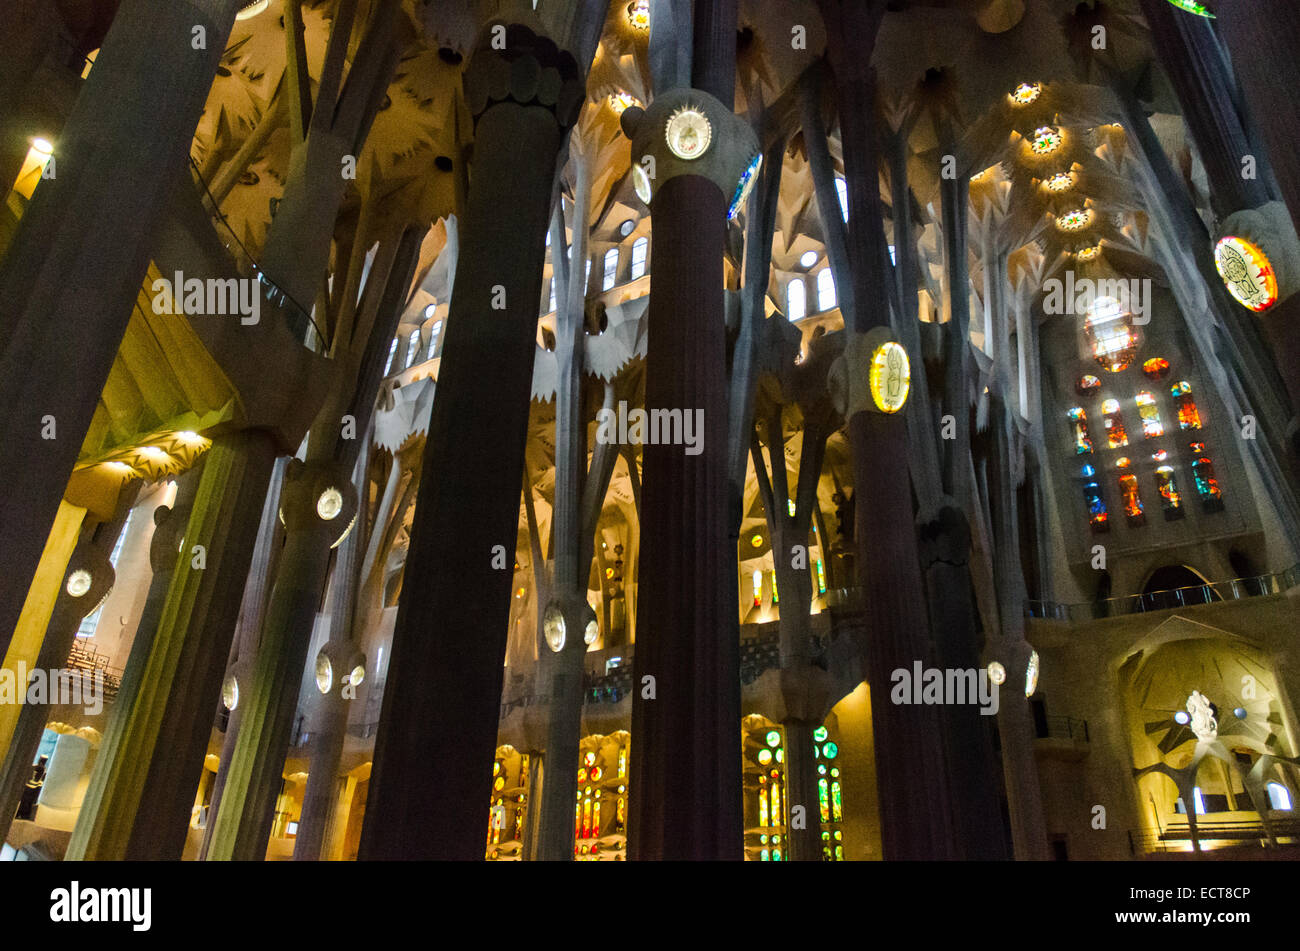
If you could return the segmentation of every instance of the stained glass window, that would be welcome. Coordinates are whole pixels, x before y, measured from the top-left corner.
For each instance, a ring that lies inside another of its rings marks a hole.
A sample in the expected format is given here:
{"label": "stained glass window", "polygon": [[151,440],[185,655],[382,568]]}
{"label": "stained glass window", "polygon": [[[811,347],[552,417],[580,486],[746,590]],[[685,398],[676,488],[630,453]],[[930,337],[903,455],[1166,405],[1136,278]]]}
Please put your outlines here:
{"label": "stained glass window", "polygon": [[1121,494],[1122,503],[1128,523],[1135,527],[1146,523],[1136,475],[1129,473],[1120,476],[1118,480]]}
{"label": "stained glass window", "polygon": [[1135,399],[1142,425],[1144,438],[1149,439],[1165,435],[1159,412],[1154,396],[1148,392],[1140,392]]}
{"label": "stained glass window", "polygon": [[823,595],[826,591],[826,578],[822,559],[816,559],[816,572],[818,593]]}
{"label": "stained glass window", "polygon": [[408,345],[405,364],[408,368],[414,361],[415,355],[420,342],[420,333],[418,329],[411,333],[408,339]]}
{"label": "stained glass window", "polygon": [[1222,506],[1222,493],[1216,478],[1212,462],[1208,456],[1202,456],[1193,461],[1192,466],[1193,477],[1198,496],[1207,510],[1216,510]]}
{"label": "stained glass window", "polygon": [[1068,415],[1072,425],[1074,440],[1075,454],[1093,453],[1093,445],[1088,432],[1086,412],[1080,407],[1074,407],[1069,410]]}
{"label": "stained glass window", "polygon": [[1030,141],[1030,147],[1035,154],[1041,155],[1050,154],[1060,147],[1062,139],[1059,129],[1051,126],[1044,126],[1035,130]]}
{"label": "stained glass window", "polygon": [[1090,524],[1094,532],[1102,532],[1108,529],[1108,515],[1106,505],[1101,493],[1101,488],[1095,477],[1095,470],[1093,466],[1083,466],[1083,474],[1085,478],[1084,487],[1084,497],[1088,508]]}
{"label": "stained glass window", "polygon": [[1081,395],[1087,396],[1094,393],[1099,390],[1101,383],[1100,379],[1094,375],[1088,374],[1080,377],[1076,384],[1076,391]]}
{"label": "stained glass window", "polygon": [[1181,515],[1182,511],[1181,497],[1177,489],[1173,467],[1166,465],[1156,467],[1155,474],[1157,489],[1162,501],[1162,506],[1167,518],[1173,515]]}
{"label": "stained glass window", "polygon": [[523,828],[529,793],[528,784],[529,756],[518,752],[511,746],[498,747],[493,769],[494,776],[490,804],[485,857],[489,860],[517,860],[520,856]]}
{"label": "stained glass window", "polygon": [[1080,231],[1092,224],[1094,213],[1090,208],[1080,207],[1062,213],[1056,220],[1056,227],[1060,230],[1066,232],[1073,232]]}
{"label": "stained glass window", "polygon": [[385,368],[385,375],[387,376],[391,372],[394,359],[398,345],[398,339],[394,338],[391,344]]}
{"label": "stained glass window", "polygon": [[1192,394],[1191,385],[1186,381],[1179,381],[1171,386],[1171,393],[1175,402],[1180,429],[1185,430],[1199,430],[1202,426],[1199,412]]}
{"label": "stained glass window", "polygon": [[429,346],[426,355],[426,359],[432,359],[435,354],[442,327],[442,320],[437,320],[431,325],[430,332]]}
{"label": "stained glass window", "polygon": [[1124,311],[1117,300],[1110,297],[1100,297],[1094,303],[1085,321],[1085,334],[1097,362],[1109,372],[1119,372],[1127,368],[1135,356],[1139,343],[1138,336],[1131,323],[1131,315]]}
{"label": "stained glass window", "polygon": [[847,187],[844,179],[837,177],[835,181],[835,185],[843,219],[846,223],[848,219],[848,210]]}
{"label": "stained glass window", "polygon": [[1041,84],[1037,82],[1024,82],[1016,86],[1008,96],[1013,105],[1020,106],[1027,105],[1036,101],[1041,93]]}
{"label": "stained glass window", "polygon": [[1159,380],[1167,376],[1170,368],[1169,360],[1159,357],[1155,357],[1145,361],[1142,366],[1143,372],[1147,377],[1153,380]]}
{"label": "stained glass window", "polygon": [[[576,859],[588,861],[607,860],[622,860],[625,856],[627,805],[626,767],[628,754],[627,733],[620,731],[605,737],[588,737],[582,745],[597,744],[582,753],[577,774],[578,786],[575,804],[575,830],[574,853]],[[609,775],[612,766],[616,775]]]}
{"label": "stained glass window", "polygon": [[1104,402],[1102,408],[1104,416],[1104,422],[1108,443],[1108,447],[1112,449],[1128,446],[1128,439],[1122,418],[1119,404],[1117,400],[1111,399]]}
{"label": "stained glass window", "polygon": [[771,573],[772,599],[772,605],[779,605],[779,594],[777,586],[777,579],[774,569]]}
{"label": "stained glass window", "polygon": [[762,602],[763,575],[761,570],[754,570],[752,576],[753,603],[755,607],[761,606]]}

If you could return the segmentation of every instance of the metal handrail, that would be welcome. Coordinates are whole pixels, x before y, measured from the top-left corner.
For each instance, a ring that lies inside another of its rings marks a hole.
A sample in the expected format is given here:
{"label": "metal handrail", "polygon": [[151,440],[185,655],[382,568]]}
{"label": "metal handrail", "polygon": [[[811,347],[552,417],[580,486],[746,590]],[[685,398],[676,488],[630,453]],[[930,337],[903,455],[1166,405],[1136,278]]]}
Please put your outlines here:
{"label": "metal handrail", "polygon": [[1039,600],[1025,601],[1025,616],[1032,618],[1066,621],[1087,620],[1185,607],[1217,601],[1233,601],[1251,597],[1280,594],[1300,583],[1300,564],[1281,572],[1231,580],[1117,597],[1091,602],[1071,604]]}

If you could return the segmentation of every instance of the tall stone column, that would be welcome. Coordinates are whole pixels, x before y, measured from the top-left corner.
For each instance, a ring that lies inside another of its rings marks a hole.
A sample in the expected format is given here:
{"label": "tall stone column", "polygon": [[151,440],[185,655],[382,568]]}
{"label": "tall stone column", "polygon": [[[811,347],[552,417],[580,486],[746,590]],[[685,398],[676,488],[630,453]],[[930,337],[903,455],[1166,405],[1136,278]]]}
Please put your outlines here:
{"label": "tall stone column", "polygon": [[1288,0],[1227,0],[1216,5],[1217,19],[1212,22],[1228,48],[1242,95],[1258,122],[1260,135],[1268,149],[1270,162],[1296,229],[1300,233],[1300,158],[1295,143],[1300,140],[1300,118],[1295,107],[1295,90],[1300,88],[1300,61],[1296,58],[1300,45],[1300,7]]}
{"label": "tall stone column", "polygon": [[[908,471],[905,420],[870,408],[870,395],[849,408],[848,432],[852,451],[855,495],[872,502],[855,506],[858,568],[866,609],[863,645],[871,693],[883,846],[887,859],[934,859],[951,857],[952,829],[943,746],[943,719],[936,707],[891,703],[892,671],[911,670],[915,662],[932,667],[934,657],[920,572]],[[848,197],[848,248],[856,309],[845,317],[850,336],[859,340],[870,330],[889,326],[889,261],[879,197],[880,154],[876,138],[875,79],[869,61],[885,8],[882,1],[820,0],[828,37],[828,57],[834,74]],[[865,352],[847,369],[853,379],[866,379]]]}
{"label": "tall stone column", "polygon": [[743,850],[740,724],[739,645],[734,633],[736,553],[728,518],[728,422],[723,257],[728,209],[739,181],[758,154],[758,140],[733,113],[735,3],[698,4],[693,29],[692,88],[665,89],[646,112],[624,112],[623,128],[633,138],[632,162],[652,161],[650,206],[656,238],[647,321],[646,412],[676,412],[702,423],[701,444],[690,455],[683,445],[647,444],[643,446],[637,633],[634,667],[629,832],[632,859],[741,859]]}
{"label": "tall stone column", "polygon": [[[38,564],[44,542],[127,325],[153,246],[154,232],[175,170],[184,166],[195,127],[241,0],[178,0],[161,5],[150,0],[123,0],[55,150],[56,176],[38,189],[0,266],[0,404],[8,408],[0,422],[0,453],[10,497],[22,502],[0,508],[0,539],[4,539],[0,566],[9,582],[0,593],[0,650],[7,645]],[[49,333],[51,326],[77,327],[77,334]],[[56,438],[47,438],[50,419],[56,424]],[[69,227],[68,222],[94,222],[92,227]]]}
{"label": "tall stone column", "polygon": [[[1019,860],[1046,860],[1049,856],[1030,709],[1026,699],[1027,671],[1032,651],[1025,639],[1024,601],[1025,593],[1019,546],[1019,532],[1011,434],[1012,421],[1004,394],[1005,377],[991,385],[990,407],[991,450],[986,463],[994,546],[994,571],[1000,629],[987,645],[988,656],[1004,665],[1008,678],[1000,691],[998,715],[1000,739],[1015,858]],[[1004,279],[1005,269],[999,271],[999,279]]]}
{"label": "tall stone column", "polygon": [[72,859],[178,859],[182,853],[195,790],[201,776],[216,704],[230,649],[241,594],[249,568],[262,507],[278,446],[266,432],[254,430],[219,437],[205,456],[196,498],[175,558],[175,568],[152,638],[141,624],[122,689],[91,776],[89,788],[66,855]]}
{"label": "tall stone column", "polygon": [[570,54],[520,26],[509,26],[504,50],[491,50],[486,35],[465,76],[466,98],[476,123],[472,171],[436,398],[433,406],[401,603],[395,630],[360,851],[361,859],[482,859],[483,819],[490,800],[518,518],[519,481],[524,461],[532,364],[555,162],[564,129],[575,119],[584,94],[578,65]]}

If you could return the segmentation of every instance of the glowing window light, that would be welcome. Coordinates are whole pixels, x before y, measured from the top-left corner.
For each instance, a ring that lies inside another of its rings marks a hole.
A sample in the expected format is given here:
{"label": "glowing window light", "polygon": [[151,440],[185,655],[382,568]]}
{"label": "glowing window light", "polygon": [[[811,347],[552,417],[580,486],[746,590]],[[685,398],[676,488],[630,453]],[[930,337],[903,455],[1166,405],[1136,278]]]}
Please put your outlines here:
{"label": "glowing window light", "polygon": [[1217,17],[1206,5],[1195,0],[1168,0],[1173,5],[1182,10],[1202,17],[1212,19]]}
{"label": "glowing window light", "polygon": [[777,578],[774,569],[771,573],[772,599],[772,605],[779,605],[779,594],[777,586]]}
{"label": "glowing window light", "polygon": [[1126,469],[1131,467],[1131,460],[1127,457],[1119,457],[1116,461],[1116,467],[1120,469]]}
{"label": "glowing window light", "polygon": [[395,357],[398,345],[398,339],[394,338],[391,344],[385,368],[385,376],[387,376],[391,371],[394,358]]}
{"label": "glowing window light", "polygon": [[1101,382],[1097,376],[1093,375],[1083,375],[1076,383],[1076,391],[1083,395],[1087,395],[1095,391],[1100,388]]}
{"label": "glowing window light", "polygon": [[602,290],[606,291],[613,288],[617,279],[617,272],[619,260],[619,252],[617,248],[612,248],[606,252],[603,261]]}
{"label": "glowing window light", "polygon": [[828,738],[828,732],[824,726],[819,726],[813,732],[813,738],[815,742],[820,743],[826,741]]}
{"label": "glowing window light", "polygon": [[1202,428],[1199,412],[1193,397],[1190,384],[1186,381],[1179,381],[1171,386],[1171,394],[1175,401],[1180,430],[1198,430]]}
{"label": "glowing window light", "polygon": [[1102,297],[1096,300],[1085,322],[1085,333],[1091,345],[1095,359],[1107,372],[1119,372],[1126,368],[1135,356],[1138,344],[1138,337],[1131,325],[1130,316],[1124,312],[1114,298]]}
{"label": "glowing window light", "polygon": [[1173,511],[1181,509],[1182,502],[1180,494],[1177,490],[1173,468],[1167,465],[1158,466],[1155,473],[1158,494],[1161,498],[1163,506],[1166,511]]}
{"label": "glowing window light", "polygon": [[779,731],[775,730],[769,730],[765,736],[765,741],[768,747],[774,748],[780,745],[781,735]]}
{"label": "glowing window light", "polygon": [[[1105,503],[1102,497],[1099,482],[1091,480],[1084,485],[1084,497],[1088,508],[1090,524],[1094,531],[1104,531],[1108,523],[1108,515]],[[1091,470],[1090,466],[1085,470]]]}
{"label": "glowing window light", "polygon": [[1194,787],[1193,794],[1194,806],[1195,814],[1200,815],[1205,814],[1205,808],[1202,796],[1202,792],[1200,787]]}
{"label": "glowing window light", "polygon": [[734,220],[747,200],[756,182],[758,172],[762,162],[762,154],[757,154],[752,159],[741,176],[733,193],[732,199],[728,209],[728,220]]}
{"label": "glowing window light", "polygon": [[626,18],[629,26],[638,31],[648,31],[650,27],[650,17],[649,0],[634,0],[626,7]]}
{"label": "glowing window light", "polygon": [[787,317],[791,322],[803,319],[806,315],[806,288],[802,279],[792,279],[787,288]]}
{"label": "glowing window light", "polygon": [[1163,462],[1167,460],[1168,456],[1168,452],[1162,449],[1152,453],[1152,460],[1158,462]]}
{"label": "glowing window light", "polygon": [[45,158],[52,156],[54,151],[54,146],[48,139],[41,137],[36,137],[31,140],[31,149],[38,156]]}
{"label": "glowing window light", "polygon": [[755,608],[762,605],[762,570],[754,570],[752,577],[752,587]]}
{"label": "glowing window light", "polygon": [[1139,525],[1144,523],[1145,519],[1143,504],[1141,500],[1137,477],[1130,473],[1120,476],[1118,481],[1120,489],[1122,503],[1126,517],[1131,525]]}
{"label": "glowing window light", "polygon": [[818,311],[827,311],[836,307],[837,303],[836,290],[832,271],[828,266],[818,273],[816,280],[817,298]]}
{"label": "glowing window light", "polygon": [[269,5],[269,0],[254,0],[254,2],[249,3],[242,7],[236,14],[236,20],[246,20],[256,16],[266,10]]}
{"label": "glowing window light", "polygon": [[1088,430],[1086,413],[1082,407],[1073,407],[1068,412],[1068,416],[1072,424],[1076,454],[1093,453],[1093,445]]}
{"label": "glowing window light", "polygon": [[639,99],[626,93],[611,93],[608,97],[608,104],[610,108],[616,116],[620,116],[626,109],[632,106],[640,107],[642,104]]}
{"label": "glowing window light", "polygon": [[905,349],[898,342],[886,341],[877,347],[872,356],[869,371],[868,384],[875,407],[885,414],[897,413],[905,406],[910,390],[910,363]]}
{"label": "glowing window light", "polygon": [[821,822],[826,823],[830,822],[830,816],[829,783],[827,779],[823,778],[819,778],[818,783],[819,805],[819,817]]}
{"label": "glowing window light", "polygon": [[763,544],[763,538],[761,534],[754,534],[750,540],[751,546],[755,548],[761,548]]}
{"label": "glowing window light", "polygon": [[648,247],[648,238],[642,236],[633,243],[631,265],[631,279],[636,280],[643,276],[646,270]]}
{"label": "glowing window light", "polygon": [[442,320],[436,320],[430,328],[429,344],[425,359],[432,359],[436,350],[442,327]]}
{"label": "glowing window light", "polygon": [[1102,250],[1098,244],[1079,250],[1076,255],[1076,259],[1080,262],[1087,263],[1095,260],[1099,258]]}
{"label": "glowing window light", "polygon": [[1135,398],[1143,429],[1143,437],[1149,439],[1164,436],[1164,430],[1154,396],[1148,392],[1140,392]]}
{"label": "glowing window light", "polygon": [[1077,177],[1073,172],[1065,171],[1055,173],[1044,180],[1043,186],[1046,190],[1057,193],[1068,191],[1074,187]]}
{"label": "glowing window light", "polygon": [[819,594],[824,594],[826,590],[826,579],[823,562],[820,558],[816,562],[816,571]]}
{"label": "glowing window light", "polygon": [[1109,449],[1123,448],[1128,445],[1128,439],[1122,417],[1118,400],[1111,399],[1104,402],[1102,408]]}
{"label": "glowing window light", "polygon": [[1290,794],[1286,787],[1274,781],[1267,784],[1267,791],[1271,810],[1288,811],[1293,808]]}
{"label": "glowing window light", "polygon": [[1215,249],[1215,261],[1216,267],[1228,290],[1237,301],[1254,312],[1261,312],[1274,305],[1278,298],[1278,285],[1276,275],[1270,261],[1260,248],[1240,237],[1226,236],[1219,241]]}
{"label": "glowing window light", "polygon": [[1051,126],[1044,126],[1035,130],[1030,141],[1030,148],[1033,153],[1039,155],[1051,154],[1061,147],[1062,135],[1058,128]]}
{"label": "glowing window light", "polygon": [[1008,95],[1010,102],[1016,106],[1024,106],[1035,102],[1041,94],[1041,84],[1037,82],[1025,82],[1017,85]]}
{"label": "glowing window light", "polygon": [[1156,357],[1147,360],[1143,363],[1142,368],[1144,375],[1153,380],[1159,380],[1164,378],[1168,374],[1170,367],[1169,361],[1160,357]]}
{"label": "glowing window light", "polygon": [[1058,230],[1065,232],[1075,232],[1085,229],[1092,224],[1094,215],[1091,209],[1085,207],[1067,211],[1057,218],[1055,223]]}
{"label": "glowing window light", "polygon": [[1193,461],[1192,465],[1193,477],[1198,496],[1203,502],[1212,504],[1221,501],[1222,493],[1214,474],[1213,464],[1208,457],[1202,457]]}

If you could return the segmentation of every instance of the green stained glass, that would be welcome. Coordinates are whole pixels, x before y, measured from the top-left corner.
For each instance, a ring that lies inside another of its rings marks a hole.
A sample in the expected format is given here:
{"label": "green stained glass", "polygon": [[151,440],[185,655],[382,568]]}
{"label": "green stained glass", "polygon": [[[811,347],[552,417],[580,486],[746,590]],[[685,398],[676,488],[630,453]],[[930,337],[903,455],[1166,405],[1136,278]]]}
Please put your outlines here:
{"label": "green stained glass", "polygon": [[819,808],[821,822],[825,823],[830,821],[830,804],[828,786],[828,781],[824,778],[820,778],[818,782]]}
{"label": "green stained glass", "polygon": [[813,738],[817,743],[824,742],[828,737],[828,732],[824,726],[815,729],[813,733]]}
{"label": "green stained glass", "polygon": [[822,748],[822,752],[828,760],[836,758],[838,754],[838,746],[833,742],[826,742]]}
{"label": "green stained glass", "polygon": [[1208,7],[1196,0],[1169,0],[1170,3],[1180,9],[1193,14],[1207,18],[1216,18],[1216,15],[1210,11]]}
{"label": "green stained glass", "polygon": [[779,731],[775,730],[770,730],[765,737],[765,741],[769,747],[775,747],[779,745],[781,741],[781,735]]}
{"label": "green stained glass", "polygon": [[842,809],[841,786],[840,782],[831,782],[831,800],[833,821],[838,822],[842,821]]}

